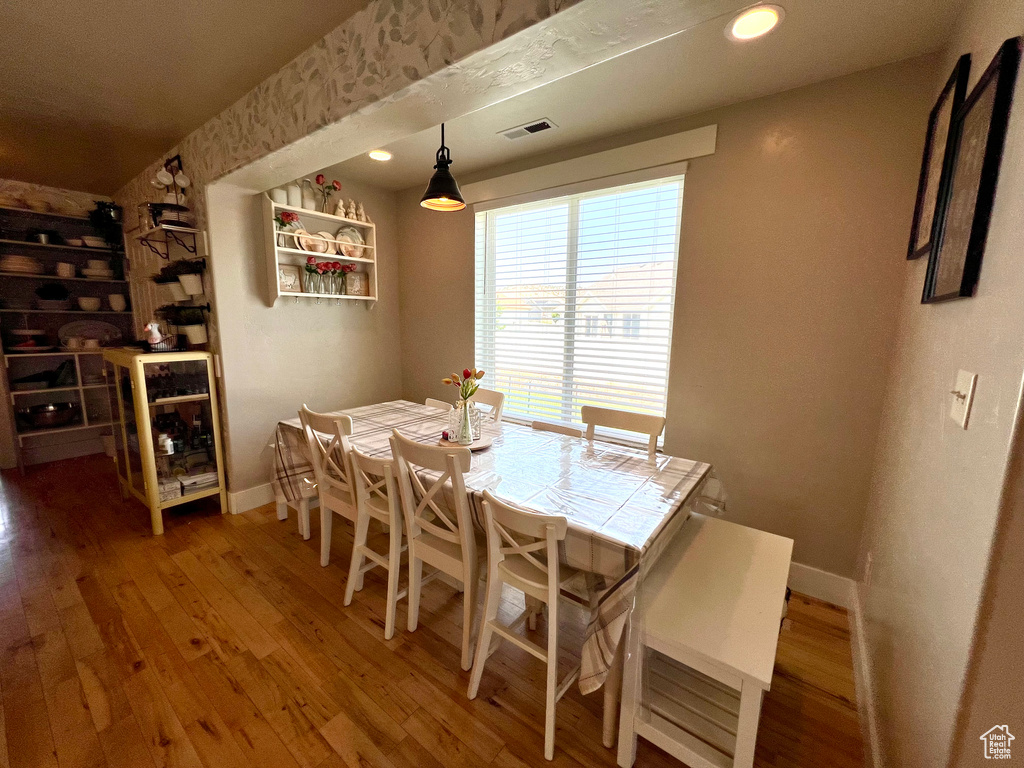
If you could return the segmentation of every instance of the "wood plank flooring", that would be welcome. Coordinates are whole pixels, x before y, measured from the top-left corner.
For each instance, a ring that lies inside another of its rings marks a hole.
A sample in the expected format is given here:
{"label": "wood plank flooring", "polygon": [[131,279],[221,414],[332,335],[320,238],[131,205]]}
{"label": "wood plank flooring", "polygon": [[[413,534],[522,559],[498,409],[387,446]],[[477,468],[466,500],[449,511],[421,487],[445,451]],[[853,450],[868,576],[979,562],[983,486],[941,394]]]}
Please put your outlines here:
{"label": "wood plank flooring", "polygon": [[[476,701],[466,699],[468,675],[459,669],[461,595],[438,581],[425,586],[419,630],[404,632],[405,604],[400,602],[396,638],[383,641],[384,580],[372,572],[349,608],[342,605],[351,541],[349,525],[336,523],[330,567],[319,567],[317,522],[309,543],[298,537],[295,520],[278,522],[271,506],[235,516],[222,516],[213,508],[191,507],[165,516],[166,536],[152,538],[144,506],[120,500],[110,460],[89,456],[31,469],[26,479],[11,471],[0,477],[0,768],[243,768],[333,768],[340,766],[451,768],[490,765],[506,768],[548,765],[543,758],[543,665],[507,643],[489,660]],[[765,699],[758,740],[757,766],[862,766],[846,611],[795,594],[782,634],[772,689]],[[555,767],[614,766],[616,753],[601,746],[601,695],[583,697],[575,687],[559,705]],[[571,667],[586,624],[583,614],[565,610],[562,664]],[[641,739],[637,766],[680,765]],[[510,592],[503,609],[520,611],[523,599]]]}

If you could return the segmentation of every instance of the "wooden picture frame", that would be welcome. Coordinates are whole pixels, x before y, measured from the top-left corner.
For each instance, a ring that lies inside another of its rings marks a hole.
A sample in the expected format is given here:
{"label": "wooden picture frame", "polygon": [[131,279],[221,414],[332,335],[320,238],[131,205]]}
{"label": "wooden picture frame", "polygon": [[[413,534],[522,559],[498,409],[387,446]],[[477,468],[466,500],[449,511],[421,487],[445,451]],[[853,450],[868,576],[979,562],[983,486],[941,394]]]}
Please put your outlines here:
{"label": "wooden picture frame", "polygon": [[953,138],[951,126],[965,99],[971,62],[970,54],[964,54],[959,59],[930,112],[908,249],[907,259],[915,259],[930,253],[939,192],[945,165],[950,155],[950,143]]}
{"label": "wooden picture frame", "polygon": [[972,296],[978,280],[997,186],[999,171],[1021,53],[1021,37],[1005,41],[954,119],[954,150],[943,175],[932,245],[922,298],[922,304]]}
{"label": "wooden picture frame", "polygon": [[279,289],[281,293],[293,293],[298,294],[303,292],[302,275],[302,269],[299,265],[281,264],[278,267],[278,275]]}

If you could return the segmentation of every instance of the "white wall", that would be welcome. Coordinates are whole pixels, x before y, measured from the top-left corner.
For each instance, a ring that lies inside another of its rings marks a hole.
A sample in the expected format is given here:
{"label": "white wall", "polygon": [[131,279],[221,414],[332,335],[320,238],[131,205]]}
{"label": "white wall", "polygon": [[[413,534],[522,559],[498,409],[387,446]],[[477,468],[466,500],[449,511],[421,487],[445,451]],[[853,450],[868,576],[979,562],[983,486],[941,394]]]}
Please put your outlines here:
{"label": "white wall", "polygon": [[[690,160],[686,177],[665,443],[667,452],[714,463],[727,488],[731,520],[795,538],[794,560],[843,576],[853,575],[898,307],[906,247],[936,61],[924,57],[842,77],[461,178],[464,184],[710,124],[719,125],[716,153]],[[473,354],[473,213],[436,214],[417,207],[422,187],[399,193],[404,394],[411,399],[446,396],[441,377],[470,364]]]}
{"label": "white wall", "polygon": [[[875,464],[862,556],[873,555],[871,582],[861,589],[883,751],[890,765],[910,768],[945,764],[974,633],[975,621],[988,563],[1024,367],[1024,226],[1024,79],[1018,78],[1014,108],[977,292],[974,298],[927,306],[919,304],[926,266],[924,259],[907,264],[896,343]],[[936,95],[960,53],[972,53],[972,87],[1004,39],[1024,32],[1024,0],[975,0],[959,22],[930,91]],[[948,416],[957,369],[977,372],[979,379],[969,430],[963,431]]]}
{"label": "white wall", "polygon": [[398,292],[394,195],[370,186],[343,181],[345,197],[362,201],[370,218],[377,224],[377,269],[379,300],[370,308],[362,302],[342,302],[341,306],[328,300],[282,298],[268,307],[261,196],[221,183],[208,187],[207,205],[212,252],[217,255],[210,263],[216,287],[216,317],[221,345],[222,381],[230,490],[235,494],[269,482],[272,475],[272,442],[277,421],[296,416],[298,406],[305,403],[314,409],[330,410],[396,398],[401,392],[398,317]]}

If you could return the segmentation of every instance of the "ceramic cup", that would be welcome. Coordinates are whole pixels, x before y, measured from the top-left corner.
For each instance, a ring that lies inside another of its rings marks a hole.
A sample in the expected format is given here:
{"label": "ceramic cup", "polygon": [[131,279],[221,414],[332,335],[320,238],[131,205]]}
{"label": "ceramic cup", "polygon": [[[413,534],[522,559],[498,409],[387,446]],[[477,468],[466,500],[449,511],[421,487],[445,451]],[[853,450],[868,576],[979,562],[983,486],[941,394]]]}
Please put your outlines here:
{"label": "ceramic cup", "polygon": [[107,298],[111,309],[119,312],[125,310],[127,305],[125,296],[121,294],[109,294]]}
{"label": "ceramic cup", "polygon": [[85,349],[95,349],[99,348],[100,344],[99,339],[89,338],[84,338],[82,341],[82,347]]}
{"label": "ceramic cup", "polygon": [[63,278],[73,278],[75,275],[75,265],[70,263],[65,263],[61,262],[56,265],[56,275]]}
{"label": "ceramic cup", "polygon": [[67,339],[66,346],[70,349],[81,349],[82,347],[83,341],[82,337],[71,337]]}

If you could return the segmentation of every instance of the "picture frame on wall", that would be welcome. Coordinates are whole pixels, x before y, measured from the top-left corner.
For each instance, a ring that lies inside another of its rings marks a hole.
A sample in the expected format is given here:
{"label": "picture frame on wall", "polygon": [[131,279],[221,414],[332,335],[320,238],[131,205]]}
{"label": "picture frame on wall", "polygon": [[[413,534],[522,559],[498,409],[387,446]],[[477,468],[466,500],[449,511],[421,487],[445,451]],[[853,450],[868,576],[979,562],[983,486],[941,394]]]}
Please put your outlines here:
{"label": "picture frame on wall", "polygon": [[972,296],[978,281],[996,189],[1021,53],[1022,38],[1016,37],[1005,41],[955,117],[952,128],[954,135],[953,152],[940,185],[939,203],[922,300],[922,304]]}
{"label": "picture frame on wall", "polygon": [[970,54],[964,54],[959,59],[930,112],[916,200],[907,255],[907,259],[916,259],[931,252],[932,234],[944,166],[950,155],[950,141],[953,137],[951,130],[952,122],[965,100],[971,60]]}
{"label": "picture frame on wall", "polygon": [[302,292],[302,269],[299,265],[279,264],[278,270],[279,289],[281,293],[295,293],[297,294]]}

